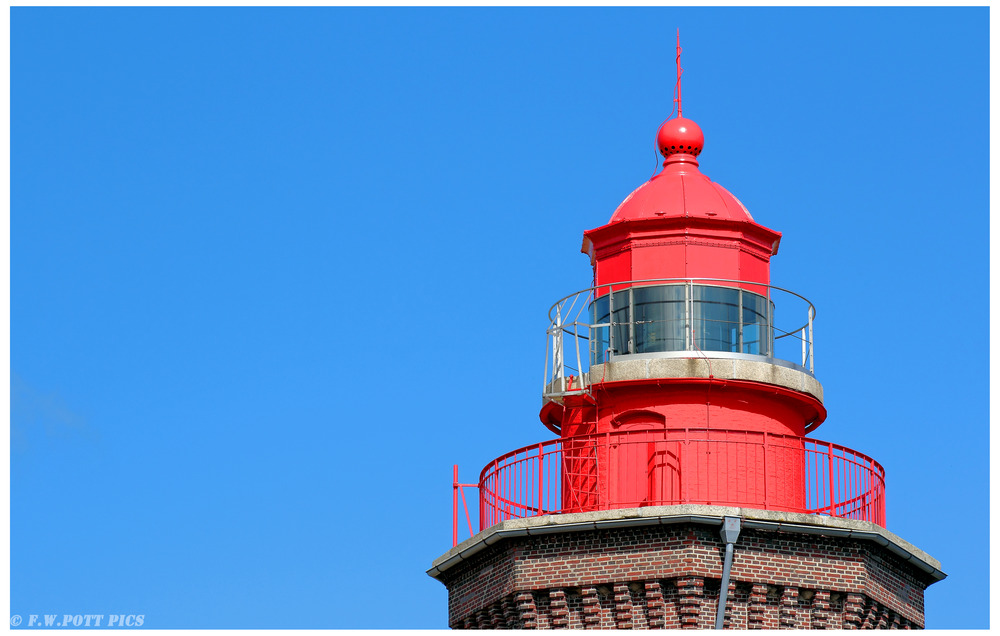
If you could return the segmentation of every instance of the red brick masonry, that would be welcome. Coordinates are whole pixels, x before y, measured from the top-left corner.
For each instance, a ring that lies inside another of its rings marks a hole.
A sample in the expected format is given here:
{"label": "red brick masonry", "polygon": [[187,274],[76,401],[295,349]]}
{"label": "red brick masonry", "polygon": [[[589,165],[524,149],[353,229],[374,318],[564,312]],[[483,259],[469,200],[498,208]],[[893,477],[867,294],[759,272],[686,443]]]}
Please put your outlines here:
{"label": "red brick masonry", "polygon": [[[463,560],[440,558],[431,573],[449,589],[449,624],[454,628],[576,628],[709,628],[714,625],[724,553],[718,525],[708,519],[681,517],[652,519],[647,515],[640,525],[583,530],[579,524],[551,524],[532,530],[532,536],[495,536],[493,542]],[[936,561],[911,546],[917,556],[899,553],[870,539],[758,528],[746,521],[736,543],[726,613],[726,627],[741,629],[795,629],[920,628],[924,627],[923,589],[943,576]]]}

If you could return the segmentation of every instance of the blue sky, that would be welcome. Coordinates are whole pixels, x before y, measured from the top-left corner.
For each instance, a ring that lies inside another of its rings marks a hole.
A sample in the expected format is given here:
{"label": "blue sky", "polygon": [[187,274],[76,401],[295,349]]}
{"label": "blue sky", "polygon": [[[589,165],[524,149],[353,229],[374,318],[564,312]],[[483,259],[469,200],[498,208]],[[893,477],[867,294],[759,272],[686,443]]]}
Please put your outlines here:
{"label": "blue sky", "polygon": [[[145,627],[446,627],[446,588],[423,573],[450,544],[450,465],[472,482],[485,462],[513,448],[552,437],[538,421],[547,310],[554,301],[591,283],[587,258],[578,252],[583,230],[605,224],[618,203],[653,173],[655,129],[671,110],[674,31],[682,29],[684,110],[706,133],[701,170],[739,197],[759,222],[784,234],[771,279],[816,304],[816,373],[825,388],[829,420],[814,434],[879,459],[887,471],[888,528],[938,558],[949,577],[926,592],[928,627],[988,627],[988,192],[988,9],[601,9],[104,9],[12,8],[11,13],[10,281],[11,433],[10,476],[11,614],[145,614]],[[382,600],[387,585],[396,596],[389,611]]]}

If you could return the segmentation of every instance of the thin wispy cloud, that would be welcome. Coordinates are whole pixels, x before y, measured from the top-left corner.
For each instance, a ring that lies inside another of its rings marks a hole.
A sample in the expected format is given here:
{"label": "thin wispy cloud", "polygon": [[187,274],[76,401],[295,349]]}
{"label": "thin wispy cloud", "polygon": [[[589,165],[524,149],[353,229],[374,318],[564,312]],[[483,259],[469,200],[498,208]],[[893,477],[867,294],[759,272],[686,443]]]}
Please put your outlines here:
{"label": "thin wispy cloud", "polygon": [[11,375],[11,452],[26,452],[38,445],[57,440],[75,440],[94,444],[100,440],[100,433],[88,423],[85,417],[68,405],[63,397],[56,391],[45,391],[30,385],[15,373]]}

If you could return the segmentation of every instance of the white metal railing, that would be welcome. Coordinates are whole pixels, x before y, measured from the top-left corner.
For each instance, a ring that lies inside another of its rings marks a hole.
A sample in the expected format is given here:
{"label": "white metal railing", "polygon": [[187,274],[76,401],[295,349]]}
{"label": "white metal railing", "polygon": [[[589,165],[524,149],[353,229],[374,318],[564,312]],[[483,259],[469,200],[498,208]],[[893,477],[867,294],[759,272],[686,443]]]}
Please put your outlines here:
{"label": "white metal railing", "polygon": [[[687,278],[624,281],[583,290],[560,299],[550,308],[543,392],[549,398],[588,390],[587,374],[591,366],[625,357],[701,357],[711,352],[713,356],[771,360],[813,374],[815,365],[813,327],[816,311],[808,299],[792,291],[751,281]],[[800,317],[776,323],[776,307],[778,316]]]}

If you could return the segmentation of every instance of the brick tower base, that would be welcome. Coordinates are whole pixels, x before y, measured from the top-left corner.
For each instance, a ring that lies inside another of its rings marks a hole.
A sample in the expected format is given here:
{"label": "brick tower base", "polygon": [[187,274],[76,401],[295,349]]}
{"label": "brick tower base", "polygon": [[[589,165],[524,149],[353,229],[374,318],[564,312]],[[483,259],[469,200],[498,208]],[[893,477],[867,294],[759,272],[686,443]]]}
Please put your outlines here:
{"label": "brick tower base", "polygon": [[449,623],[452,628],[522,629],[713,628],[720,594],[725,546],[719,533],[724,517],[741,517],[742,530],[735,544],[726,610],[725,627],[740,629],[796,629],[924,628],[924,588],[945,577],[937,560],[893,534],[872,523],[821,516],[713,506],[685,505],[558,515],[506,521],[477,534],[437,559],[428,573],[445,584],[449,592]]}

